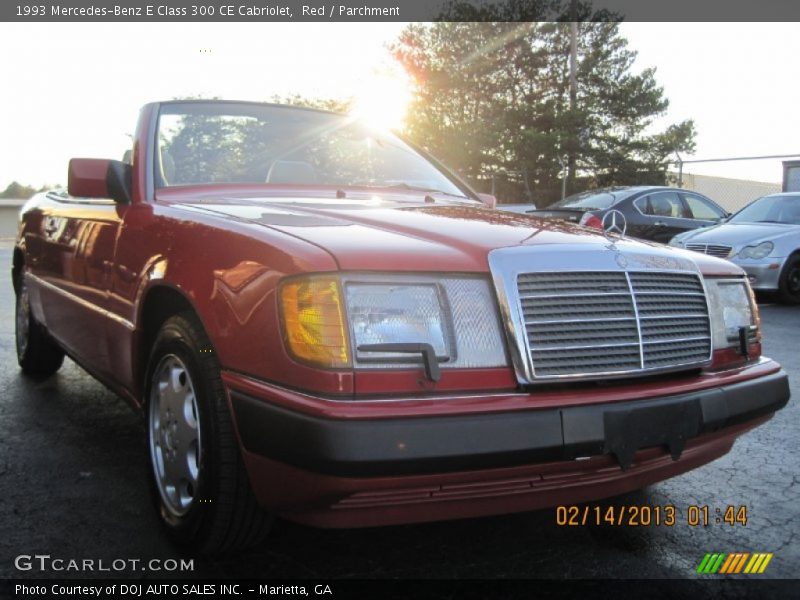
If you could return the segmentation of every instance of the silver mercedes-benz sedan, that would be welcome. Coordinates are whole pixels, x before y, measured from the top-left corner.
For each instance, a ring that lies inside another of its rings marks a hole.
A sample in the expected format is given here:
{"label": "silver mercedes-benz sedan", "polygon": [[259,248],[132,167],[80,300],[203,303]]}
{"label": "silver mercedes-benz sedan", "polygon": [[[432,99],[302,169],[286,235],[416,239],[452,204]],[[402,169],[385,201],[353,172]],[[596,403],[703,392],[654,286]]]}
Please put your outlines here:
{"label": "silver mercedes-benz sedan", "polygon": [[784,192],[758,198],[736,213],[725,222],[715,226],[686,232],[672,238],[670,245],[684,248],[728,259],[740,266],[747,272],[753,289],[762,291],[779,292],[781,299],[787,303],[800,304],[800,192],[790,193]]}

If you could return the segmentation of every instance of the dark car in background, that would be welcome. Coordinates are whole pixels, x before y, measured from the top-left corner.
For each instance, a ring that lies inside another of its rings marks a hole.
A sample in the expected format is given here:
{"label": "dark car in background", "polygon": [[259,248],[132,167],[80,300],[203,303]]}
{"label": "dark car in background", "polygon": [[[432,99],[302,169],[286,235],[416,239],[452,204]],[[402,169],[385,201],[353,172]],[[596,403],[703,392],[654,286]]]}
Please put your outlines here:
{"label": "dark car in background", "polygon": [[559,219],[601,229],[603,217],[612,209],[620,211],[625,217],[627,227],[625,235],[667,244],[676,235],[691,230],[716,224],[729,215],[725,210],[704,195],[688,190],[663,186],[627,186],[598,189],[571,195],[545,208],[526,210],[525,214],[546,218]]}

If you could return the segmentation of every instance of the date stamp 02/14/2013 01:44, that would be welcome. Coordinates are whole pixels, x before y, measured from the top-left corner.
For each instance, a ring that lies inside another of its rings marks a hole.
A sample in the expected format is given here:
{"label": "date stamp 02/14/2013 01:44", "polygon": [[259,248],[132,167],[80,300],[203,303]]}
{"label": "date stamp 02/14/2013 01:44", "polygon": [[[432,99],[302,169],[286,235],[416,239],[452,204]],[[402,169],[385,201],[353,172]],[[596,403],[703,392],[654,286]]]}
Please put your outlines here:
{"label": "date stamp 02/14/2013 01:44", "polygon": [[637,527],[660,526],[670,527],[683,523],[692,527],[717,525],[746,526],[748,521],[747,505],[728,505],[717,507],[706,505],[689,505],[684,512],[673,505],[663,505],[560,505],[555,508],[555,520],[557,525],[569,527],[580,526],[620,526]]}

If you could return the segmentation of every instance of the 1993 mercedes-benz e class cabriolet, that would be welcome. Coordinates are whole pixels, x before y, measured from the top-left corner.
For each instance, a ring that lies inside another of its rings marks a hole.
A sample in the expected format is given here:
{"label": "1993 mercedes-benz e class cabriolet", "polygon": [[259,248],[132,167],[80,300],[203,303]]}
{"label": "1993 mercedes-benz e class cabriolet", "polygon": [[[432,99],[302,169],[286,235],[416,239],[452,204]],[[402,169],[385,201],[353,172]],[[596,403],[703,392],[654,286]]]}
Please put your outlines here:
{"label": "1993 mercedes-benz e class cabriolet", "polygon": [[350,527],[469,517],[528,510],[616,495],[693,469],[727,453],[738,436],[769,419],[790,398],[786,376],[778,364],[761,355],[758,311],[742,269],[726,261],[571,225],[493,210],[493,198],[479,195],[423,152],[391,134],[377,133],[343,115],[293,107],[220,101],[150,103],[142,109],[129,161],[72,159],[67,193],[39,194],[24,206],[13,259],[18,357],[23,372],[40,378],[55,373],[66,354],[144,413],[154,501],[172,538],[210,552],[244,547],[263,539],[272,514],[323,527]]}

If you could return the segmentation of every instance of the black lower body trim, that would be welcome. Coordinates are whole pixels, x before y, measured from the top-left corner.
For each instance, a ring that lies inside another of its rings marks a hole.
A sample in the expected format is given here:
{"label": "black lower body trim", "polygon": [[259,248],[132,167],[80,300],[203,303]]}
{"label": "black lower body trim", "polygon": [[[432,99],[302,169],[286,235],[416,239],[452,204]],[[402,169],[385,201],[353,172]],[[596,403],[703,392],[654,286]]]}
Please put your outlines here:
{"label": "black lower body trim", "polygon": [[230,392],[241,441],[248,451],[315,472],[346,477],[392,476],[504,467],[572,459],[579,457],[614,454],[624,470],[630,465],[636,451],[645,447],[666,446],[675,460],[679,457],[686,442],[699,435],[769,414],[785,406],[790,396],[787,374],[781,372],[730,385],[662,398],[562,408],[486,414],[365,420],[327,419],[289,410],[234,391]]}

